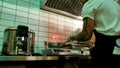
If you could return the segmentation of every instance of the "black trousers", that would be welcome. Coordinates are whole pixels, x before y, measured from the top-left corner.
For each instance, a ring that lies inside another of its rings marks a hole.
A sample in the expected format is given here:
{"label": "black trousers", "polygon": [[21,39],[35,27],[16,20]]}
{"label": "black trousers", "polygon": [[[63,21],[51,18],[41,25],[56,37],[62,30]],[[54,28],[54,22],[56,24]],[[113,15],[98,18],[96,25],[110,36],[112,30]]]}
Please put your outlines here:
{"label": "black trousers", "polygon": [[115,42],[118,37],[119,36],[108,36],[101,34],[94,30],[94,31],[96,38],[95,46],[90,52],[92,59],[92,61],[91,68],[98,68],[102,67],[100,68],[110,67],[114,67],[115,68],[114,64],[115,65],[116,65],[115,60],[112,53],[113,53],[114,47],[116,44],[116,42]]}

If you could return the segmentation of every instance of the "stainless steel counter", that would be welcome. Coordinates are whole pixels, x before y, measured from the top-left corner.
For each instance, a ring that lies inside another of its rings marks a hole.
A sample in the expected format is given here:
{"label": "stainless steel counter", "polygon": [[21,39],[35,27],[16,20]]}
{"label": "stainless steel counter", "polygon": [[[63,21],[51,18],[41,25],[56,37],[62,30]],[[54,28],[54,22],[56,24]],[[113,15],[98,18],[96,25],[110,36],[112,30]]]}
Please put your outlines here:
{"label": "stainless steel counter", "polygon": [[26,61],[35,60],[33,61],[40,60],[58,60],[58,56],[0,56],[0,61]]}
{"label": "stainless steel counter", "polygon": [[88,55],[82,55],[78,56],[0,56],[0,61],[32,61],[43,60],[47,60],[45,61],[50,60],[61,60],[59,59],[63,60],[60,58],[63,58],[67,60],[68,59],[73,58],[77,58],[75,57],[82,59],[90,59],[92,58]]}
{"label": "stainless steel counter", "polygon": [[[92,58],[88,55],[81,55],[77,56],[79,55],[76,55],[72,56],[74,55],[70,56],[65,56],[61,55],[63,56],[0,56],[0,68],[33,68],[37,66],[37,67],[52,68],[69,68],[69,66],[73,66],[72,68],[76,68],[74,66],[77,66],[77,68],[80,66],[80,67],[85,68],[89,68],[90,64],[90,59]],[[67,65],[68,67],[65,66]]]}

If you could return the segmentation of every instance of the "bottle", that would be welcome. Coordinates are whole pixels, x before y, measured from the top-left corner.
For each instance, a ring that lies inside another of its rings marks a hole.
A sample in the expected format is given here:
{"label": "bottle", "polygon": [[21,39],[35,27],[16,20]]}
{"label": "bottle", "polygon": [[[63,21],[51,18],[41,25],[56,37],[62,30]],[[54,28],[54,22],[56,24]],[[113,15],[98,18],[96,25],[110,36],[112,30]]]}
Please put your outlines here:
{"label": "bottle", "polygon": [[23,53],[23,49],[22,51],[23,45],[23,44],[20,38],[19,38],[16,43],[15,52],[16,55],[22,55]]}

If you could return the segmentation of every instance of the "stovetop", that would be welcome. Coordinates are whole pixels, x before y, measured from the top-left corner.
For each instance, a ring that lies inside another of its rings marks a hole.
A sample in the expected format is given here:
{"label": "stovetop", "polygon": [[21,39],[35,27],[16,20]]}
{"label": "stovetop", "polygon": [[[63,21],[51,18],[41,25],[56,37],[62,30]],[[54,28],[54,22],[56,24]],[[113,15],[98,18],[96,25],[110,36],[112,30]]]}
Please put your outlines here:
{"label": "stovetop", "polygon": [[72,49],[58,48],[49,48],[47,49],[46,49],[42,51],[44,55],[89,55],[89,50],[87,49]]}

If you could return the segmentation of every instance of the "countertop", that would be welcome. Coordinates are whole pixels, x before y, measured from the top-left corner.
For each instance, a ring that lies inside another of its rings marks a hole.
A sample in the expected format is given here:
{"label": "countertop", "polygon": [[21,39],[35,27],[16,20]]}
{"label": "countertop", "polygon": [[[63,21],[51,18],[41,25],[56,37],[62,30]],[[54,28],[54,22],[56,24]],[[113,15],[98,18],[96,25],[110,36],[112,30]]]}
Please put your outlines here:
{"label": "countertop", "polygon": [[[88,61],[92,58],[88,55],[81,55],[77,56],[79,55],[70,56],[66,55],[68,56],[63,56],[64,55],[60,56],[0,56],[0,68],[33,68],[37,66],[37,67],[52,68],[69,68],[71,66],[73,66],[72,68],[76,68],[74,66],[76,66],[78,68],[79,66],[85,68],[89,68],[90,64],[90,61]],[[66,67],[67,64],[68,67]]]}
{"label": "countertop", "polygon": [[78,56],[0,56],[0,61],[34,61],[47,60],[63,60],[61,59],[67,60],[73,58],[86,59],[90,59],[92,58],[88,55],[80,55]]}

